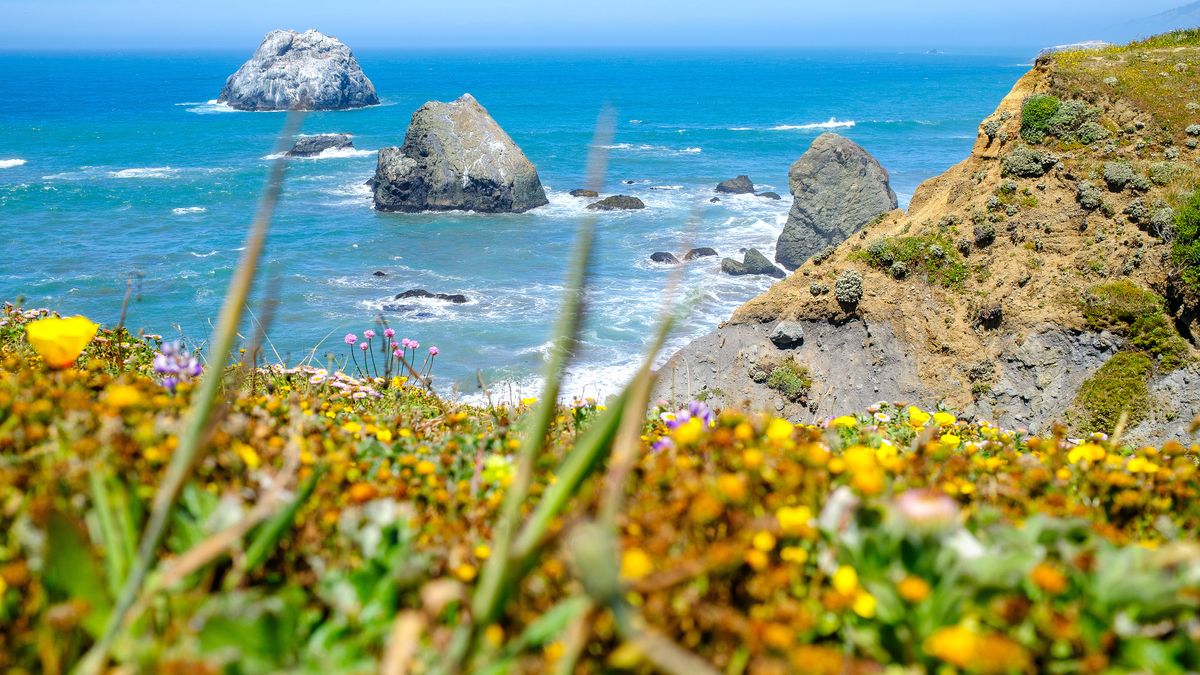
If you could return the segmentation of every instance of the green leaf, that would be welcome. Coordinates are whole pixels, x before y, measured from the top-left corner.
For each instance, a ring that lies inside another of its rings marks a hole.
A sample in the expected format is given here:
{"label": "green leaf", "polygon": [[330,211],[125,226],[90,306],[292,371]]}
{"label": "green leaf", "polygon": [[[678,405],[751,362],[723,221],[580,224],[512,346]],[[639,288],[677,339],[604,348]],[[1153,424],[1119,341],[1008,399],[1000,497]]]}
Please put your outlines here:
{"label": "green leaf", "polygon": [[532,647],[541,646],[554,640],[563,632],[570,623],[584,613],[591,604],[591,600],[584,596],[576,596],[560,602],[548,610],[537,619],[528,625],[516,641],[524,647]]}
{"label": "green leaf", "polygon": [[43,579],[52,596],[59,600],[76,599],[85,601],[90,608],[82,622],[83,627],[95,638],[102,634],[112,606],[111,598],[107,592],[104,572],[81,528],[61,514],[55,513],[50,517],[47,529],[47,549]]}

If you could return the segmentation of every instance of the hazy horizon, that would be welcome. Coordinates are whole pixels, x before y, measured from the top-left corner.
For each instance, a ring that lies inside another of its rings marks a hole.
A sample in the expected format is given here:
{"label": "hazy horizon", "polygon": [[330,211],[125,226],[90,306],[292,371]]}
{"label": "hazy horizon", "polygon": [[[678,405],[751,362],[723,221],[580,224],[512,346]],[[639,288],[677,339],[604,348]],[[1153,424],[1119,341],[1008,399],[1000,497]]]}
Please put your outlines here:
{"label": "hazy horizon", "polygon": [[[1032,0],[1011,0],[1000,13],[955,0],[936,0],[900,5],[882,0],[859,0],[827,5],[768,0],[749,0],[730,13],[726,2],[667,0],[654,4],[614,0],[598,11],[580,7],[562,7],[550,0],[529,0],[507,5],[471,0],[401,9],[382,0],[344,3],[335,7],[313,0],[248,3],[223,0],[158,3],[147,0],[112,0],[100,4],[83,0],[0,0],[0,45],[2,50],[124,50],[251,49],[273,28],[316,29],[339,38],[355,49],[568,48],[677,48],[918,47],[975,51],[1002,48],[1031,48],[1091,39],[1128,40],[1162,28],[1148,18],[1180,7],[1179,0],[1148,0],[1133,6],[1125,0],[1069,0],[1050,5]],[[1196,11],[1189,8],[1167,22],[1190,23]]]}

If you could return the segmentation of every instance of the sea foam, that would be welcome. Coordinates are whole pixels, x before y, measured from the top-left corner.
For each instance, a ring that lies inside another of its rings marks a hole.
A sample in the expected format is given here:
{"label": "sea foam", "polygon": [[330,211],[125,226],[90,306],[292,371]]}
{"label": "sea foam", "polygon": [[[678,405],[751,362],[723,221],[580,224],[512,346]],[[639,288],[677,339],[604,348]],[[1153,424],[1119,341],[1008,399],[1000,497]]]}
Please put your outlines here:
{"label": "sea foam", "polygon": [[186,215],[202,213],[206,212],[207,208],[203,207],[194,206],[192,207],[181,207],[172,209],[172,213],[175,215]]}
{"label": "sea foam", "polygon": [[777,131],[798,130],[832,129],[839,128],[851,128],[855,126],[856,122],[852,120],[839,120],[831,117],[828,121],[822,122],[797,125],[778,125],[773,127],[769,130]]}
{"label": "sea foam", "polygon": [[12,159],[6,159],[0,160],[0,169],[7,168],[14,168],[26,164],[26,160],[18,158],[14,158]]}
{"label": "sea foam", "polygon": [[173,178],[178,174],[178,170],[168,166],[166,167],[154,167],[132,168],[109,172],[109,177],[120,179],[166,179]]}

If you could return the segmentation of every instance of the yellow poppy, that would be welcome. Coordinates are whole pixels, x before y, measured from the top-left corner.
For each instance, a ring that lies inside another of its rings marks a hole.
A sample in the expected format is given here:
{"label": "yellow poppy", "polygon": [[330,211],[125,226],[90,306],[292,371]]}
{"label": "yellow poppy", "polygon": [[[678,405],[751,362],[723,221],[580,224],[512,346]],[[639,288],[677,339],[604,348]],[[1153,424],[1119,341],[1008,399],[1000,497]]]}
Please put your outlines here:
{"label": "yellow poppy", "polygon": [[81,315],[68,318],[49,317],[29,323],[26,327],[26,335],[29,342],[49,367],[56,368],[65,368],[72,364],[96,334],[99,326]]}

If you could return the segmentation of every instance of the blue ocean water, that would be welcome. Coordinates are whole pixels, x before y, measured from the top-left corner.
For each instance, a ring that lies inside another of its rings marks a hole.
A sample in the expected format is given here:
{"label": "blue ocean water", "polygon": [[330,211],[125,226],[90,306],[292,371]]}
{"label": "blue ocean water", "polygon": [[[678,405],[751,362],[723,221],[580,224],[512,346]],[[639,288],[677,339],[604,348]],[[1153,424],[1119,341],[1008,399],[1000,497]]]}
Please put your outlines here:
{"label": "blue ocean water", "polygon": [[[605,395],[632,373],[656,322],[670,268],[647,262],[650,252],[711,245],[725,256],[755,246],[771,257],[789,207],[787,169],[820,132],[833,130],[859,142],[886,166],[904,206],[918,184],[967,156],[980,122],[1028,67],[1028,52],[988,55],[809,50],[692,52],[358,52],[358,58],[385,103],[363,110],[309,114],[303,132],[350,132],[359,152],[291,162],[258,289],[274,286],[279,303],[268,337],[275,354],[292,364],[310,354],[346,356],[341,335],[369,328],[380,311],[404,335],[441,348],[435,372],[442,386],[473,392],[477,367],[490,382],[511,382],[513,392],[537,385],[574,233],[587,201],[566,194],[583,184],[587,150],[598,112],[606,103],[616,109],[618,124],[610,155],[607,192],[638,195],[648,209],[601,216],[584,345],[566,387],[571,395]],[[128,276],[140,279],[128,324],[202,343],[209,333],[261,190],[283,114],[231,112],[211,102],[245,53],[0,54],[0,228],[0,297],[116,323]],[[374,173],[374,149],[402,143],[411,112],[427,99],[452,100],[467,91],[483,103],[537,166],[551,204],[522,215],[376,213],[364,182]],[[695,308],[671,340],[667,353],[726,319],[735,307],[768,287],[770,278],[722,276],[717,258],[689,264],[683,285]],[[468,295],[465,306],[428,302],[398,313],[383,310],[396,293],[416,287]],[[783,202],[742,195],[709,204],[716,183],[740,173],[785,196]]]}

